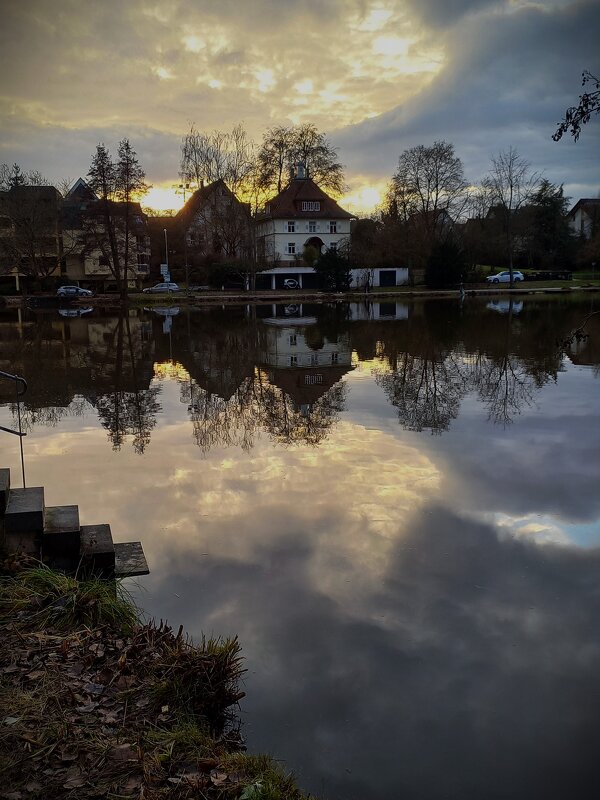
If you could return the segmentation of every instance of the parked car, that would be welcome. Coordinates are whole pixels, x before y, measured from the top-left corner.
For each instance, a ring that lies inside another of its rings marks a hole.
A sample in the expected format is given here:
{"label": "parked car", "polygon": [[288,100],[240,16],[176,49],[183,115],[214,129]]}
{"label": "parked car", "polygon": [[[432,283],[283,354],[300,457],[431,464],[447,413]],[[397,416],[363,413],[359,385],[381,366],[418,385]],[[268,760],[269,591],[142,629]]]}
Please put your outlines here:
{"label": "parked car", "polygon": [[180,287],[176,283],[170,282],[163,282],[154,285],[154,286],[146,288],[142,291],[145,293],[169,293],[176,292],[180,291]]}
{"label": "parked car", "polygon": [[93,296],[93,292],[91,290],[87,289],[74,285],[67,285],[59,287],[56,293],[58,297],[89,297]]}
{"label": "parked car", "polygon": [[[510,272],[506,270],[492,276],[488,276],[486,280],[489,283],[510,283]],[[525,280],[523,274],[519,271],[513,271],[513,279],[515,283]]]}
{"label": "parked car", "polygon": [[80,317],[93,311],[93,308],[89,307],[71,308],[66,309],[62,308],[58,310],[59,315],[63,317]]}
{"label": "parked car", "polygon": [[299,284],[297,280],[293,279],[285,279],[283,282],[283,287],[287,289],[294,289],[299,288]]}

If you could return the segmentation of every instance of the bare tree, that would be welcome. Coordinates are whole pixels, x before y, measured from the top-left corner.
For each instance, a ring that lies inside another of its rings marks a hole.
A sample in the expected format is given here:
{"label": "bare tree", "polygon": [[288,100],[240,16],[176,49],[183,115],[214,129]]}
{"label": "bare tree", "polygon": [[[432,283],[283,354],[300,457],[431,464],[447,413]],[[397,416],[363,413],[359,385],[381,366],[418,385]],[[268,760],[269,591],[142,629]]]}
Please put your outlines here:
{"label": "bare tree", "polygon": [[392,220],[403,225],[411,244],[412,254],[417,263],[425,264],[435,243],[447,238],[452,230],[454,221],[462,214],[468,201],[467,189],[462,161],[455,154],[453,145],[444,141],[436,141],[430,146],[420,145],[406,150],[400,155],[397,170],[392,178],[387,195],[387,216]]}
{"label": "bare tree", "polygon": [[502,151],[496,156],[492,158],[492,166],[488,175],[484,178],[482,185],[489,197],[493,211],[499,218],[503,231],[505,241],[510,277],[510,286],[514,286],[513,275],[515,244],[515,216],[520,209],[530,201],[538,183],[538,174],[531,172],[529,163],[519,155],[517,150],[511,146],[508,150]]}
{"label": "bare tree", "polygon": [[[0,254],[4,263],[7,268],[17,268],[20,272],[35,278],[46,278],[58,270],[63,253],[59,214],[61,196],[54,187],[48,185],[39,173],[22,173],[15,164],[8,174],[9,188],[0,194],[0,215],[3,219],[3,230],[0,239]],[[29,183],[29,179],[39,181],[36,183]]]}
{"label": "bare tree", "polygon": [[188,133],[183,136],[181,147],[180,171],[182,180],[191,182],[197,186],[221,180],[241,199],[250,191],[251,178],[254,173],[256,147],[241,124],[234,127],[230,132],[217,130],[207,133],[200,131],[192,124]]}
{"label": "bare tree", "polygon": [[557,129],[552,137],[554,141],[559,141],[568,130],[577,142],[581,132],[581,126],[588,123],[593,114],[600,114],[600,79],[587,70],[582,73],[582,87],[589,83],[594,88],[590,91],[586,91],[579,96],[579,105],[570,107],[566,110],[564,119],[559,123]]}
{"label": "bare tree", "polygon": [[287,183],[292,165],[302,162],[308,176],[324,189],[338,195],[345,191],[344,167],[338,159],[338,153],[324,134],[311,124],[294,126],[279,126],[268,130],[263,137],[263,141],[258,153],[258,184],[268,193],[280,192]]}

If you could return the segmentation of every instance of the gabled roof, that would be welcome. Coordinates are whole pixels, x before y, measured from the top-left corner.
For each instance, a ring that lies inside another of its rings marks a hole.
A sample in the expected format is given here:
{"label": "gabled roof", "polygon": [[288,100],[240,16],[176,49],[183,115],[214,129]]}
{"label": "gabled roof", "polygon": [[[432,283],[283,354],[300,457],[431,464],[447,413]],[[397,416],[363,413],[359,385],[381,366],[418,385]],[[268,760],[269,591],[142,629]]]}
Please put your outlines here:
{"label": "gabled roof", "polygon": [[591,216],[596,215],[600,212],[600,198],[580,198],[567,215],[569,217],[573,216],[580,209]]}
{"label": "gabled roof", "polygon": [[[310,178],[294,178],[286,188],[266,203],[264,212],[259,217],[263,219],[288,218],[310,218],[353,219],[354,215],[344,210]],[[302,211],[302,201],[316,201],[320,203],[320,211]]]}
{"label": "gabled roof", "polygon": [[223,179],[219,179],[195,191],[190,198],[174,217],[175,222],[175,226],[183,225],[186,228],[198,212],[203,209],[211,197],[220,189],[224,191],[228,198],[241,208],[247,208],[246,204],[242,204],[228,187]]}
{"label": "gabled roof", "polygon": [[69,200],[88,201],[93,201],[97,199],[97,197],[89,185],[80,176],[69,190],[65,198]]}

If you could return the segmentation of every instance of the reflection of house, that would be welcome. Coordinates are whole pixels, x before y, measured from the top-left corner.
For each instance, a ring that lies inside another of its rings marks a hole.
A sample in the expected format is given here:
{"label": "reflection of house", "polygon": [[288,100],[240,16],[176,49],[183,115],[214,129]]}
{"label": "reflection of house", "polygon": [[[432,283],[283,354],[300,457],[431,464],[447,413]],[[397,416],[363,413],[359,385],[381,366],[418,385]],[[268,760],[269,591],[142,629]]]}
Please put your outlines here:
{"label": "reflection of house", "polygon": [[349,240],[352,215],[343,209],[305,174],[304,165],[298,165],[294,177],[286,188],[265,204],[264,211],[256,218],[257,262],[271,266],[257,278],[257,288],[284,289],[284,279],[296,280],[301,288],[314,288],[317,284],[312,264],[321,253],[328,249],[333,250],[341,248]]}
{"label": "reflection of house", "polygon": [[391,301],[393,302],[379,302],[349,303],[350,318],[353,320],[401,320],[408,319],[409,313],[409,306],[404,303]]}
{"label": "reflection of house", "polygon": [[574,233],[586,239],[590,239],[600,228],[600,198],[595,198],[591,199],[580,199],[569,212],[567,216],[570,226]]}
{"label": "reflection of house", "polygon": [[347,335],[340,336],[336,342],[331,342],[326,339],[318,343],[323,346],[316,348],[309,345],[311,332],[316,332],[318,338],[319,334],[315,319],[306,317],[293,320],[293,325],[280,318],[265,319],[266,329],[266,338],[261,360],[267,368],[269,383],[276,385],[291,397],[297,407],[306,410],[333,386],[340,381],[344,374],[353,369],[350,339]]}
{"label": "reflection of house", "polygon": [[[79,178],[67,194],[62,205],[62,223],[65,252],[66,272],[69,280],[91,288],[107,289],[115,282],[114,271],[111,267],[112,259],[111,245],[104,223],[103,205],[83,179]],[[139,203],[129,203],[127,224],[128,256],[128,266],[127,273],[130,286],[134,286],[148,275],[150,258],[150,241],[147,224],[147,218]],[[109,201],[120,257],[124,260],[126,234],[125,203]]]}

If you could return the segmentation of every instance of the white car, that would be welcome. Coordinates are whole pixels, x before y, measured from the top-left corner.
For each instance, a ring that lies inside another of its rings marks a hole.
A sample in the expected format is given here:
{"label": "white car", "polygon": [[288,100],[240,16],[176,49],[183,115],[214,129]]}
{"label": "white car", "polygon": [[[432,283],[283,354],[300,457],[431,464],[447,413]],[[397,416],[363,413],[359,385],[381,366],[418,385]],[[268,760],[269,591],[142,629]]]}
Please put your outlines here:
{"label": "white car", "polygon": [[299,284],[297,280],[293,279],[285,279],[283,282],[283,287],[287,289],[295,289],[299,288]]}
{"label": "white car", "polygon": [[[488,276],[486,280],[489,283],[510,283],[510,272],[506,270],[492,276]],[[519,271],[513,271],[513,279],[515,283],[525,280],[523,274]]]}
{"label": "white car", "polygon": [[56,293],[58,297],[89,297],[93,296],[93,292],[91,290],[85,289],[75,285],[67,285],[59,287]]}
{"label": "white car", "polygon": [[180,288],[177,283],[169,282],[163,282],[155,285],[151,287],[146,288],[142,291],[145,293],[166,293],[179,292]]}

